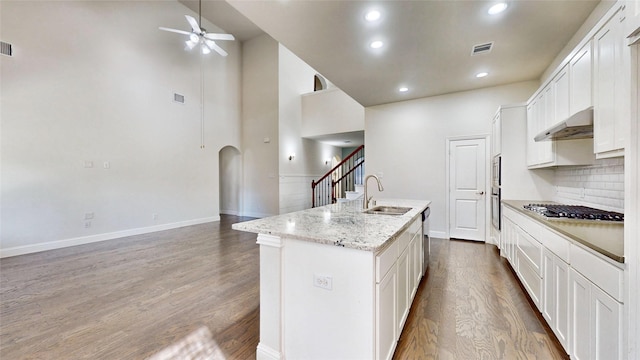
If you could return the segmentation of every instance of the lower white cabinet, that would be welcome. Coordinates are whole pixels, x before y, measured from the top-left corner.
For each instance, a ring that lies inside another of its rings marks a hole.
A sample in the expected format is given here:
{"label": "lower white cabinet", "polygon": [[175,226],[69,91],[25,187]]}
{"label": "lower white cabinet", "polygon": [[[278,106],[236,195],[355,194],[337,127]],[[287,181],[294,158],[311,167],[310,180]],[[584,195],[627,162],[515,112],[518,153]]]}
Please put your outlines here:
{"label": "lower white cabinet", "polygon": [[571,242],[565,237],[509,208],[505,208],[503,212],[502,246],[501,253],[510,263],[521,282],[564,348],[572,359],[584,360],[613,359],[623,359],[622,347],[623,343],[622,316],[623,311],[622,296],[623,269],[595,254],[590,250]]}
{"label": "lower white cabinet", "polygon": [[376,256],[376,354],[375,359],[391,359],[395,350],[396,343],[401,333],[405,323],[422,274],[422,228],[421,219],[417,219],[398,238],[390,247]]}
{"label": "lower white cabinet", "polygon": [[569,265],[564,261],[547,249],[544,249],[543,256],[542,276],[543,280],[542,299],[542,307],[541,311],[543,316],[565,350],[569,353]]}
{"label": "lower white cabinet", "polygon": [[376,359],[391,359],[394,353],[397,336],[396,318],[397,284],[397,271],[391,269],[382,280],[380,283],[376,284],[376,315]]}
{"label": "lower white cabinet", "polygon": [[572,332],[570,338],[572,359],[586,360],[591,359],[622,359],[622,317],[622,304],[618,302],[575,270],[570,268],[569,272],[570,292],[570,315]]}
{"label": "lower white cabinet", "polygon": [[412,289],[410,289],[411,270],[410,261],[410,246],[407,246],[399,257],[397,263],[398,282],[397,301],[397,321],[396,325],[399,333],[401,332],[408,314],[410,306],[410,296]]}

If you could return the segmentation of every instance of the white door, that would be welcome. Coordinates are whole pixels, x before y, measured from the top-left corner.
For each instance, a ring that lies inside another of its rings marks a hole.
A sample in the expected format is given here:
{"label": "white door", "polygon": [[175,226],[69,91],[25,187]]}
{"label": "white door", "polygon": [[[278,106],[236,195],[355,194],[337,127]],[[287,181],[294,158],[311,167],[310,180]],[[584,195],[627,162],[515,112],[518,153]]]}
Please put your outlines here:
{"label": "white door", "polygon": [[454,140],[450,141],[449,154],[449,204],[450,218],[449,234],[451,238],[485,241],[485,216],[486,206],[485,201],[486,175],[485,138],[478,139]]}

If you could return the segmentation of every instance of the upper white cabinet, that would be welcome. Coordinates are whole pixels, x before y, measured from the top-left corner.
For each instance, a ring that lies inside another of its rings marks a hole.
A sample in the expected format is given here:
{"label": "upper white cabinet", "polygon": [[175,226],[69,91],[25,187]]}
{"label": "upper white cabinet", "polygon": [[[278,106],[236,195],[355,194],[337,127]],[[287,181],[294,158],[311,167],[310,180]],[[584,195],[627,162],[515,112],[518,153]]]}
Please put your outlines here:
{"label": "upper white cabinet", "polygon": [[554,141],[534,141],[535,136],[554,124],[557,112],[565,115],[569,106],[567,92],[569,79],[567,72],[563,71],[556,76],[554,81],[550,82],[527,106],[527,164],[529,169],[568,165],[586,165],[593,164],[595,158],[593,154],[593,141],[589,139]]}
{"label": "upper white cabinet", "polygon": [[502,137],[501,132],[502,134],[501,127],[501,120],[500,111],[498,111],[493,120],[492,125],[492,157],[496,156],[501,154],[501,142]]}
{"label": "upper white cabinet", "polygon": [[630,113],[630,53],[625,34],[625,8],[621,7],[614,15],[593,37],[594,58],[594,151],[599,158],[623,156]]}
{"label": "upper white cabinet", "polygon": [[640,0],[627,0],[627,9],[626,34],[629,38],[628,43],[632,43],[636,41],[640,40]]}
{"label": "upper white cabinet", "polygon": [[574,114],[587,108],[593,105],[592,98],[592,46],[593,43],[590,39],[574,56],[568,65],[570,76],[569,80],[570,84],[569,91],[569,114]]}
{"label": "upper white cabinet", "polygon": [[556,75],[552,81],[553,96],[554,100],[550,103],[553,107],[553,121],[548,127],[568,118],[570,114],[570,81],[569,66],[567,65]]}

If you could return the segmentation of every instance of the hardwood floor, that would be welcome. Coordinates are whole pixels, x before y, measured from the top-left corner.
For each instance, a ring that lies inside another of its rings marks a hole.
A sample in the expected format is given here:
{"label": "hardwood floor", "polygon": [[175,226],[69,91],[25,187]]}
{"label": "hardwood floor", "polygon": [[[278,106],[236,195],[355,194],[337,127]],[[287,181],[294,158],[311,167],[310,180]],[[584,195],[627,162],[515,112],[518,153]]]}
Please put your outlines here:
{"label": "hardwood floor", "polygon": [[208,327],[221,351],[227,359],[242,359],[255,358],[259,327],[259,251],[255,235],[231,230],[231,224],[243,218],[223,216],[221,223],[211,223],[0,260],[0,359],[143,359],[186,336],[204,324]]}
{"label": "hardwood floor", "polygon": [[421,282],[393,359],[569,359],[549,328],[537,314],[506,262],[500,258],[496,247],[482,243],[468,241],[432,239],[431,260],[426,280]]}
{"label": "hardwood floor", "polygon": [[[220,223],[212,223],[0,260],[0,359],[145,359],[203,326],[208,327],[224,359],[254,359],[259,335],[259,248],[255,243],[256,235],[231,230],[229,225],[245,219],[224,215]],[[429,278],[421,284],[394,357],[398,359],[517,359],[522,358],[557,359],[566,358],[553,337],[537,316],[507,265],[500,259],[494,246],[478,243],[433,239]]]}

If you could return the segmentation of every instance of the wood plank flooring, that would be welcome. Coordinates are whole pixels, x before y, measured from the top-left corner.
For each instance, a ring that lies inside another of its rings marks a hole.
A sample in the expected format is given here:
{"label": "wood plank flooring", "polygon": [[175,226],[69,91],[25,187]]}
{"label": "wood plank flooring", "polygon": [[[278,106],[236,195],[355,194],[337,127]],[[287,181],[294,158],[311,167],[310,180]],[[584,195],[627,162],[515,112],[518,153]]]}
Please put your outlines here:
{"label": "wood plank flooring", "polygon": [[557,340],[533,307],[505,260],[501,259],[495,246],[468,241],[432,239],[431,260],[426,280],[421,282],[393,359],[568,359]]}
{"label": "wood plank flooring", "polygon": [[231,224],[243,218],[223,216],[221,223],[211,223],[0,260],[0,359],[143,359],[186,336],[203,325],[208,326],[226,359],[254,359],[259,330],[259,250],[255,235],[231,230]]}
{"label": "wood plank flooring", "polygon": [[[186,336],[203,325],[208,327],[224,359],[254,359],[259,336],[259,251],[255,235],[231,230],[230,224],[247,219],[223,215],[221,222],[194,226],[0,260],[0,359],[143,359]],[[497,254],[495,247],[480,243],[438,240],[432,242],[432,261],[427,281],[422,282],[396,351],[395,359],[559,359],[567,357],[532,308],[514,276]]]}

